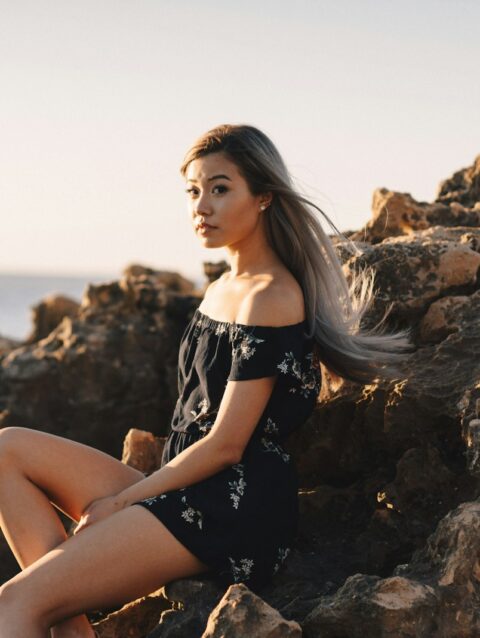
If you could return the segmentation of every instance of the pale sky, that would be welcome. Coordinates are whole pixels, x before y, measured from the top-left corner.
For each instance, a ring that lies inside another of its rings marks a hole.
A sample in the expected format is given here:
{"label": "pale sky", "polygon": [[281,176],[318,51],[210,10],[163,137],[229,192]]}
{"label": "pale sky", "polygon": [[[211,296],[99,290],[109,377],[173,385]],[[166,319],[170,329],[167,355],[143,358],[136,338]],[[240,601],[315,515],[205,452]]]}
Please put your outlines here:
{"label": "pale sky", "polygon": [[476,0],[294,0],[191,1],[171,0],[0,0],[0,217],[0,272],[75,274],[111,273],[117,276],[132,261],[198,278],[204,260],[218,261],[226,257],[224,249],[205,250],[191,228],[187,214],[185,187],[178,168],[187,149],[201,133],[220,123],[248,123],[263,129],[277,146],[299,187],[319,205],[341,230],[358,229],[369,220],[372,192],[377,186],[410,193],[421,202],[434,200],[439,181],[473,162],[480,149],[480,3]]}

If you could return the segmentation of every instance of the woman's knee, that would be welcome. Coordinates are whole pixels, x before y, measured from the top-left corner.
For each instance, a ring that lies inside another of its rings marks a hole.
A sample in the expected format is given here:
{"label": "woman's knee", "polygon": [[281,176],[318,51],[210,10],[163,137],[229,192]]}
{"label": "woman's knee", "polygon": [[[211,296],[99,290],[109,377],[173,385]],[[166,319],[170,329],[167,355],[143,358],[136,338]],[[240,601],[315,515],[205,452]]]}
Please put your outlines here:
{"label": "woman's knee", "polygon": [[18,622],[18,618],[22,618],[22,623],[33,623],[37,626],[44,629],[46,633],[49,627],[48,623],[44,617],[35,601],[30,600],[27,594],[25,583],[21,578],[16,577],[0,586],[0,618],[4,619],[8,619],[12,622]]}
{"label": "woman's knee", "polygon": [[0,429],[0,469],[10,464],[18,463],[18,459],[22,457],[18,454],[28,435],[28,429],[20,427],[11,426]]}

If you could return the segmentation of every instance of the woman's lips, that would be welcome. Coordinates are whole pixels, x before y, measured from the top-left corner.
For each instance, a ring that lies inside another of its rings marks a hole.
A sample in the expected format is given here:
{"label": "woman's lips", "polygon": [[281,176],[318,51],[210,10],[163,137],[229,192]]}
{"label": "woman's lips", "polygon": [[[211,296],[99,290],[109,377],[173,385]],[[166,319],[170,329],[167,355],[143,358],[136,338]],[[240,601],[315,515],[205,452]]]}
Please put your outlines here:
{"label": "woman's lips", "polygon": [[202,234],[205,234],[215,229],[216,229],[216,227],[206,224],[202,224],[197,227],[197,231]]}

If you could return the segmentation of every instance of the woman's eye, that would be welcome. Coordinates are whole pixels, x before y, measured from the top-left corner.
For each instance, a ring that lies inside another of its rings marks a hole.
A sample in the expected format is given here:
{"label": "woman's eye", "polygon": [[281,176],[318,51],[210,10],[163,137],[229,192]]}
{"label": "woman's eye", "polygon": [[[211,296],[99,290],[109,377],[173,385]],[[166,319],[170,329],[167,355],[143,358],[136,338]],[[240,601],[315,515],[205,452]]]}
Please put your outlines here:
{"label": "woman's eye", "polygon": [[[228,191],[228,188],[224,185],[218,185],[213,188],[214,192],[217,189],[221,189],[220,193],[221,192],[225,192]],[[196,191],[196,189],[194,188],[189,188],[184,191],[187,193],[193,193],[193,195]]]}

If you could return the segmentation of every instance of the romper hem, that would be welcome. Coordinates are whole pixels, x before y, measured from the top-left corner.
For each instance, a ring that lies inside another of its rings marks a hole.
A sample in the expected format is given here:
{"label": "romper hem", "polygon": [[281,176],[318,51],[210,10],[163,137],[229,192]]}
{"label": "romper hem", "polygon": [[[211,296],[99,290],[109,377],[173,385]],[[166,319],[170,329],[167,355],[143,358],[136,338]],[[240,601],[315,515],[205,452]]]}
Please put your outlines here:
{"label": "romper hem", "polygon": [[132,505],[139,505],[148,511],[167,528],[170,533],[191,553],[199,560],[208,566],[210,571],[218,568],[218,560],[215,565],[213,563],[214,559],[208,557],[204,549],[200,544],[196,545],[195,540],[191,535],[183,534],[173,520],[168,520],[161,515],[153,511],[149,504],[141,501],[132,503]]}

